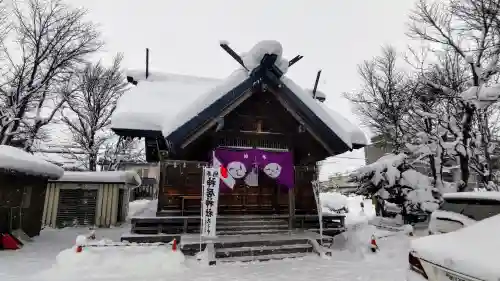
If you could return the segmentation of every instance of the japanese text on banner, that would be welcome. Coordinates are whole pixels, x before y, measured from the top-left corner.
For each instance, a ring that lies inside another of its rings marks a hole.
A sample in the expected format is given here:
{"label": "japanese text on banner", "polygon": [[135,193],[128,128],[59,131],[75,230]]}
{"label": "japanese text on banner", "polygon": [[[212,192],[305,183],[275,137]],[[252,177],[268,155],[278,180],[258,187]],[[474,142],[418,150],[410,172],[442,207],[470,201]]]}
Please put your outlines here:
{"label": "japanese text on banner", "polygon": [[204,180],[202,188],[203,188],[202,209],[202,236],[207,237],[216,237],[216,222],[218,206],[219,188],[220,181],[219,177],[219,173],[218,169],[212,168],[204,168]]}

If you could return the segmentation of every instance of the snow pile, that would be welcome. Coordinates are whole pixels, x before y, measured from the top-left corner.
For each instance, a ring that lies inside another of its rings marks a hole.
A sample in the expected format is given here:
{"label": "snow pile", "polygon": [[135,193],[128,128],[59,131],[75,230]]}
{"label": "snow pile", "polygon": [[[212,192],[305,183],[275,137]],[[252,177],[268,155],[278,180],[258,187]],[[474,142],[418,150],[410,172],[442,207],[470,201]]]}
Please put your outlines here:
{"label": "snow pile", "polygon": [[260,42],[259,42],[249,51],[241,55],[243,63],[248,70],[251,71],[258,67],[266,54],[273,54],[277,55],[277,59],[275,64],[278,68],[284,75],[288,69],[289,61],[283,58],[282,59],[283,50],[282,45],[278,41],[272,40],[265,40]]}
{"label": "snow pile", "polygon": [[64,174],[64,170],[58,166],[54,164],[48,162],[38,157],[28,153],[18,148],[10,146],[4,145],[0,145],[0,169],[6,170],[10,170],[27,174],[31,175],[42,176],[47,177],[53,179],[58,179]]}
{"label": "snow pile", "polygon": [[135,217],[155,217],[156,215],[158,200],[154,200],[140,199],[130,202],[129,205],[128,218]]}
{"label": "snow pile", "polygon": [[326,209],[331,212],[337,213],[348,212],[347,196],[337,192],[329,192],[327,193],[321,193],[320,195],[320,199],[323,209],[327,208]]}
{"label": "snow pile", "polygon": [[38,274],[36,280],[73,280],[81,276],[85,276],[85,280],[100,279],[98,280],[120,279],[126,276],[128,280],[147,280],[164,278],[175,272],[181,272],[185,269],[184,262],[184,255],[179,251],[173,252],[169,247],[161,246],[146,246],[133,245],[122,247],[84,247],[82,253],[76,253],[75,248],[67,249],[59,253],[56,258],[56,264],[49,269]]}
{"label": "snow pile", "polygon": [[[363,196],[348,196],[347,199],[347,204],[349,212],[346,216],[345,220],[345,224],[348,228],[351,225],[355,225],[359,223],[363,223],[368,221],[374,217],[375,217],[375,208],[373,204],[371,199],[364,199]],[[361,207],[361,203],[363,203],[364,207]]]}
{"label": "snow pile", "polygon": [[56,181],[61,182],[76,182],[109,183],[125,183],[137,186],[141,186],[141,179],[137,173],[133,171],[100,171],[98,172],[65,172],[61,178]]}
{"label": "snow pile", "polygon": [[476,277],[482,280],[497,280],[500,275],[500,267],[498,267],[498,261],[500,258],[500,239],[497,238],[500,231],[500,214],[472,225],[449,233],[423,237],[412,241],[411,245],[411,249],[416,251],[416,255],[421,257],[435,264],[444,266],[461,273]]}

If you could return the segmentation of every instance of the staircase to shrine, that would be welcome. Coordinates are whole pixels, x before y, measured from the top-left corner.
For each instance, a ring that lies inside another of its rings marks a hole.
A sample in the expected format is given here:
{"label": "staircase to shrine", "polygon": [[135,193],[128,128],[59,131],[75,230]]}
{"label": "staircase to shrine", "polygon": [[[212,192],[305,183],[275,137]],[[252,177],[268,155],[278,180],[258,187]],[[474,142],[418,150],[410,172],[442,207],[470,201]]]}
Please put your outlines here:
{"label": "staircase to shrine", "polygon": [[[296,258],[318,254],[314,250],[315,239],[289,230],[288,221],[284,218],[268,216],[220,216],[217,220],[217,238],[214,242],[215,257],[218,262],[240,262],[261,261],[290,258]],[[144,218],[132,219],[132,228],[130,234],[122,236],[122,241],[142,243],[169,242],[174,238],[181,242],[181,250],[187,255],[194,255],[200,251],[199,236],[200,221],[199,217],[176,222],[175,217],[158,217],[154,218]],[[179,233],[190,233],[188,234],[177,234]]]}

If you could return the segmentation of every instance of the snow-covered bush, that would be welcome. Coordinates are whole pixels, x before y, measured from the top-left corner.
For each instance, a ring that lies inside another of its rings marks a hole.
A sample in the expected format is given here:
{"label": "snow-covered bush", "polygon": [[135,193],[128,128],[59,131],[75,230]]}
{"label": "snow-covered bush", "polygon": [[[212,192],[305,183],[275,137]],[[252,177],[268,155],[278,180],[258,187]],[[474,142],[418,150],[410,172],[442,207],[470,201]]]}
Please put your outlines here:
{"label": "snow-covered bush", "polygon": [[439,203],[439,199],[434,198],[433,193],[434,189],[431,179],[415,170],[408,159],[408,155],[404,153],[398,154],[387,154],[374,163],[362,167],[350,174],[350,180],[360,183],[357,193],[363,195],[376,195],[383,199],[394,203],[401,207],[403,214],[406,214],[420,211],[431,212],[438,208]]}

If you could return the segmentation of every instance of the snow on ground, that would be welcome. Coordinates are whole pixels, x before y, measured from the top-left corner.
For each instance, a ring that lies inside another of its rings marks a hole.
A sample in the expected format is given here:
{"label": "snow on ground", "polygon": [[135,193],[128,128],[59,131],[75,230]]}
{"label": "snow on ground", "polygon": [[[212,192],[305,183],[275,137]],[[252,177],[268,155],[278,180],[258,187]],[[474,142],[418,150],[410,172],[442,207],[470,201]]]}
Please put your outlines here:
{"label": "snow on ground", "polygon": [[[0,251],[0,281],[57,280],[118,280],[122,281],[191,280],[199,281],[210,280],[224,281],[237,280],[271,280],[276,281],[293,280],[392,281],[405,281],[409,243],[409,237],[403,234],[396,234],[376,229],[366,222],[373,216],[374,212],[371,200],[364,200],[359,197],[346,197],[349,213],[346,218],[347,223],[357,227],[350,228],[339,240],[344,242],[335,244],[332,257],[325,259],[314,257],[290,260],[253,263],[219,264],[213,267],[198,264],[192,257],[184,259],[172,253],[168,246],[145,247],[118,247],[84,248],[82,253],[77,254],[74,248],[76,236],[89,234],[89,230],[85,228],[46,229],[32,242],[19,251]],[[156,201],[138,200],[130,203],[129,216],[146,215],[156,209]],[[110,239],[118,242],[121,234],[129,231],[129,224],[118,228],[96,230],[97,239]],[[376,234],[380,252],[374,254],[369,251],[371,234]],[[360,201],[364,201],[364,212],[360,205]]]}
{"label": "snow on ground", "polygon": [[157,206],[158,200],[138,199],[140,200],[136,200],[129,203],[128,218],[134,217],[152,217],[156,216]]}

